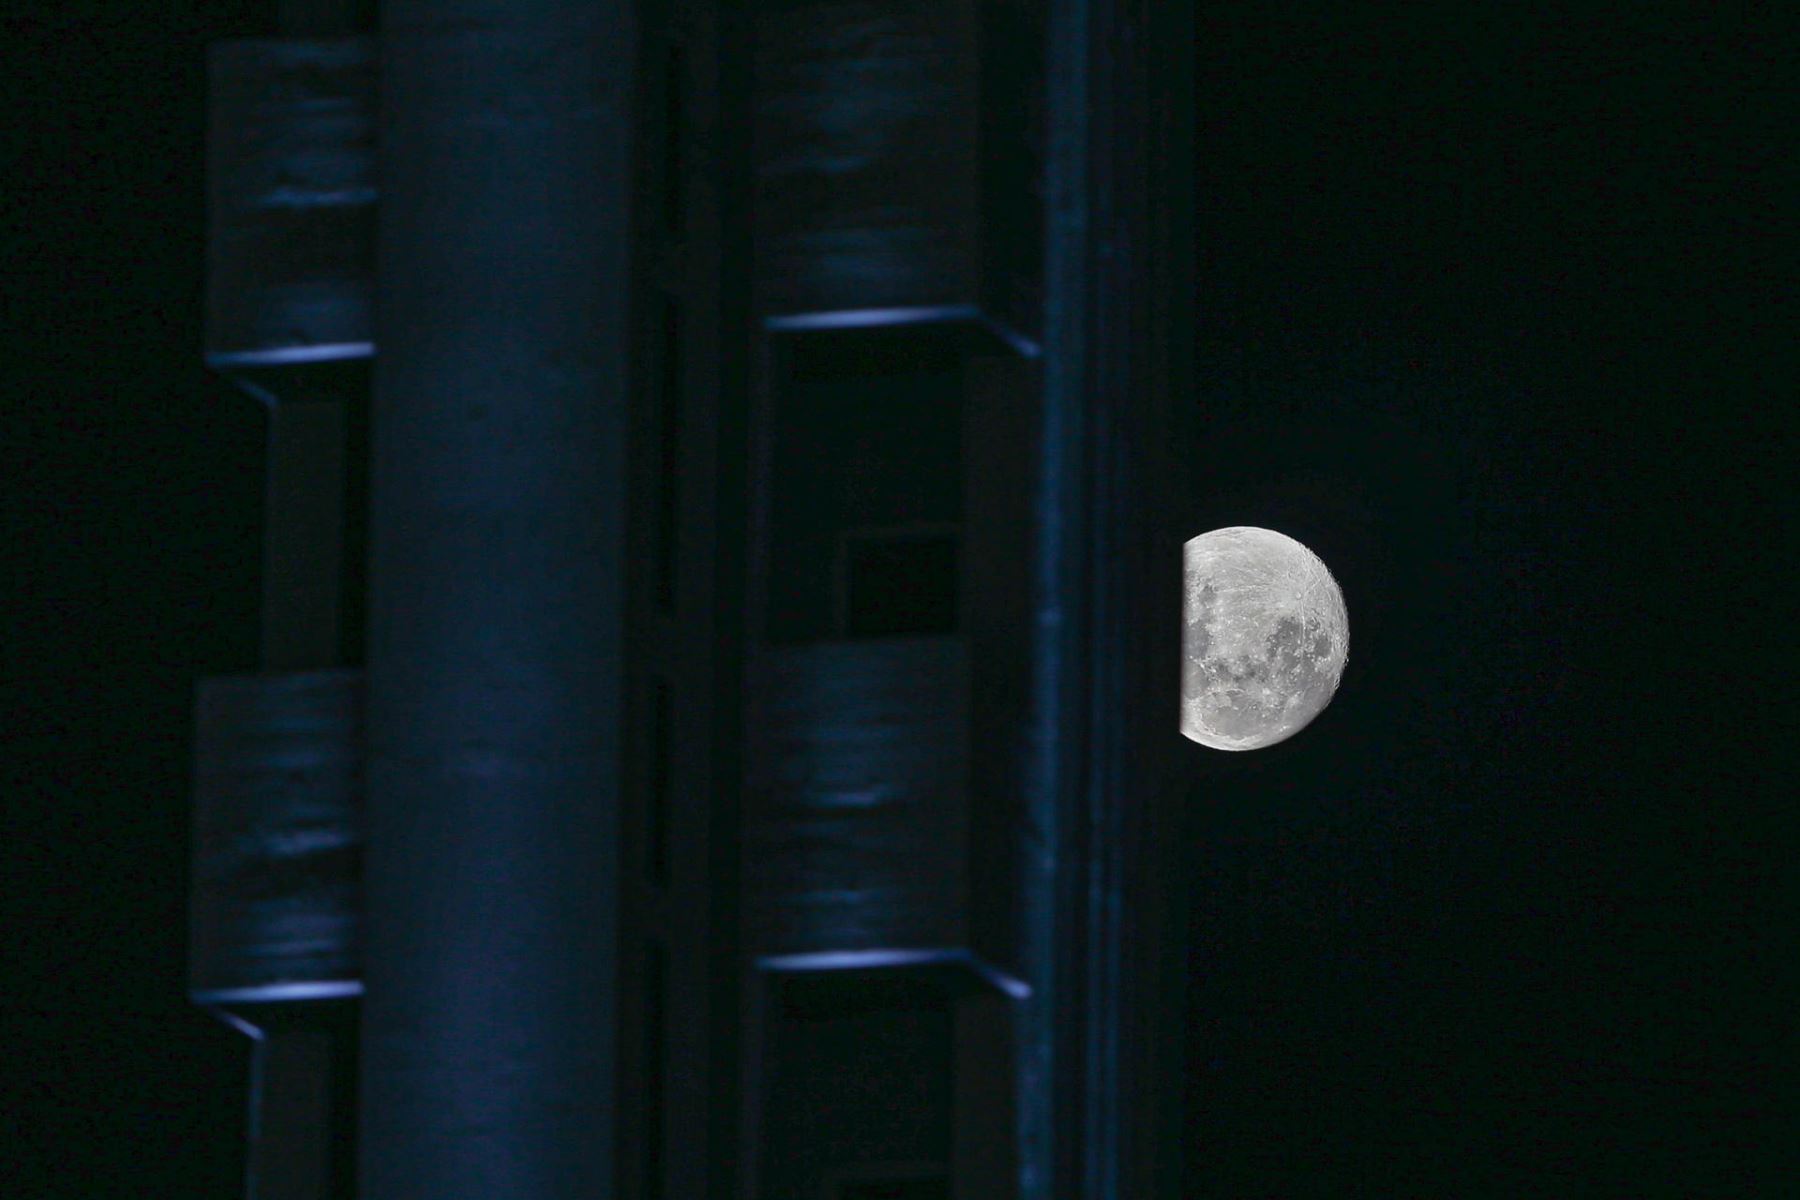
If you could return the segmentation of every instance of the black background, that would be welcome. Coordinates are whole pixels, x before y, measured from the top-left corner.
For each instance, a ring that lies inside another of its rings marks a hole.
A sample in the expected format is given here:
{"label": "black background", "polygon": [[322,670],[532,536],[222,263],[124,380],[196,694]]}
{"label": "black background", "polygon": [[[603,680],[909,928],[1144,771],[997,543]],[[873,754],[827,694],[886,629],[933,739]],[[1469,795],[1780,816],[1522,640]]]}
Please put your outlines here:
{"label": "black background", "polygon": [[[1678,16],[1494,6],[1488,20],[1323,18],[1276,6],[1207,6],[1199,17],[1196,144],[1195,533],[1226,523],[1271,524],[1311,543],[1343,580],[1353,621],[1352,665],[1338,700],[1302,738],[1254,756],[1193,751],[1191,955],[1179,1002],[1190,1012],[1188,1190],[1197,1194],[1767,1195],[1793,1114],[1793,1005],[1775,984],[1794,945],[1781,820],[1793,788],[1777,757],[1790,737],[1792,377],[1776,284],[1792,280],[1775,180],[1792,149],[1774,115],[1794,59],[1774,28],[1695,6]],[[182,990],[192,685],[197,676],[253,666],[261,427],[259,412],[200,366],[205,43],[269,30],[263,4],[7,5],[0,29],[0,315],[3,800],[0,1189],[10,1196],[235,1195],[241,1184],[243,1039],[190,1008]]]}
{"label": "black background", "polygon": [[1794,609],[1780,564],[1791,545],[1791,378],[1770,285],[1782,270],[1775,32],[1695,10],[1681,17],[1494,7],[1487,19],[1372,20],[1356,6],[1329,20],[1266,6],[1200,9],[1197,158],[1199,280],[1193,533],[1234,523],[1273,526],[1306,541],[1340,577],[1351,615],[1351,660],[1338,698],[1305,735],[1254,755],[1192,751],[1187,1188],[1191,1195],[1768,1195],[1794,1125],[1792,1003],[1775,985],[1793,931],[1777,834],[1793,783],[1782,769],[1789,651],[1772,632]]}
{"label": "black background", "polygon": [[0,1193],[22,1197],[240,1196],[246,1039],[185,1002],[186,871],[193,686],[197,675],[254,668],[262,422],[254,404],[208,374],[200,359],[204,215],[204,54],[208,40],[267,31],[257,4],[6,5],[0,29],[0,281],[0,402],[4,403],[1,662],[0,927],[5,932],[0,1005]]}

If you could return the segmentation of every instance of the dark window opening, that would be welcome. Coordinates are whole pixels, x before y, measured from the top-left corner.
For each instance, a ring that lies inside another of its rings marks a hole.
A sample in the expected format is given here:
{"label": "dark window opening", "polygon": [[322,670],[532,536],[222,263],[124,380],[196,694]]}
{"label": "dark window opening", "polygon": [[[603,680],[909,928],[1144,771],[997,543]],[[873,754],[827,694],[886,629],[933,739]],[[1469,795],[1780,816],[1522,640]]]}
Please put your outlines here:
{"label": "dark window opening", "polygon": [[763,1119],[757,1184],[761,1195],[827,1200],[895,1196],[905,1200],[945,1200],[956,1122],[956,976],[935,969],[812,971],[771,978],[760,1103]]}
{"label": "dark window opening", "polygon": [[672,747],[672,704],[669,685],[659,678],[652,686],[649,739],[650,770],[645,853],[647,873],[653,884],[660,887],[666,885],[669,873],[669,842],[668,829],[673,780]]}
{"label": "dark window opening", "polygon": [[644,1038],[645,1068],[644,1074],[641,1200],[664,1200],[665,1148],[666,1048],[667,953],[659,942],[652,941],[646,944],[644,971]]}
{"label": "dark window opening", "polygon": [[845,637],[952,632],[956,626],[956,534],[961,522],[964,365],[969,353],[967,330],[952,325],[795,332],[773,339],[767,550],[767,638],[774,644],[796,644]]}
{"label": "dark window opening", "polygon": [[657,605],[663,612],[673,612],[676,606],[677,562],[679,547],[679,491],[682,391],[681,353],[682,349],[681,311],[675,299],[666,295],[662,298],[654,372],[657,470],[655,517],[654,584]]}
{"label": "dark window opening", "polygon": [[951,533],[851,533],[845,540],[843,556],[843,634],[848,637],[954,633],[958,623],[958,541]]}
{"label": "dark window opening", "polygon": [[685,173],[684,150],[687,138],[686,89],[686,48],[678,41],[668,45],[663,66],[663,96],[662,215],[665,231],[670,237],[680,239],[685,222]]}
{"label": "dark window opening", "polygon": [[367,641],[370,468],[370,421],[369,390],[366,384],[352,393],[347,407],[340,579],[339,663],[347,667],[361,668],[365,662]]}
{"label": "dark window opening", "polygon": [[269,400],[262,515],[260,660],[264,671],[290,671],[363,666],[366,639],[369,470],[369,364],[364,358],[249,370],[234,377],[243,386]]}
{"label": "dark window opening", "polygon": [[356,1186],[359,1128],[360,1024],[355,1007],[346,1003],[333,1027],[333,1057],[330,1118],[331,1174],[329,1197],[333,1200],[353,1200],[357,1193]]}

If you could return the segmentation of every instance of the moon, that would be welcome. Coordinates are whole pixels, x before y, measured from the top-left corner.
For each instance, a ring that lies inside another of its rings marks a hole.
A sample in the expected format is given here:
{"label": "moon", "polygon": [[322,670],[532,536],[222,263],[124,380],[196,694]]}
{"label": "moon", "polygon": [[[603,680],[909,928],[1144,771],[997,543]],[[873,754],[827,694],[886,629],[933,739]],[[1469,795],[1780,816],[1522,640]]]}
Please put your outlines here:
{"label": "moon", "polygon": [[1328,706],[1341,680],[1349,645],[1348,615],[1341,590],[1324,563],[1300,542],[1269,529],[1241,526],[1214,530],[1189,540],[1184,547],[1185,590],[1181,732],[1191,740],[1214,749],[1240,751],[1271,746],[1297,734]]}

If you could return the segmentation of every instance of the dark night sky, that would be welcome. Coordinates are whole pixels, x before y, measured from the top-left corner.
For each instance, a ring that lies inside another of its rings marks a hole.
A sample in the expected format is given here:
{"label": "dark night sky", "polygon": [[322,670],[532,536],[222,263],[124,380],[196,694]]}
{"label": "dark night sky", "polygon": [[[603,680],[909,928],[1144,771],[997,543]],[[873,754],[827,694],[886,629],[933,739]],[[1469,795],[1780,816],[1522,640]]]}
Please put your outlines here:
{"label": "dark night sky", "polygon": [[1484,20],[1319,18],[1204,7],[1201,22],[1196,531],[1263,522],[1302,537],[1340,574],[1351,610],[1351,666],[1338,699],[1308,734],[1258,756],[1195,756],[1191,824],[1194,947],[1189,957],[1191,1186],[1208,1194],[1385,1194],[1767,1194],[1783,1132],[1794,1128],[1792,997],[1778,994],[1775,956],[1794,936],[1777,833],[1792,782],[1775,764],[1792,731],[1779,629],[1794,610],[1777,562],[1792,543],[1789,332],[1772,299],[1786,220],[1774,184],[1789,143],[1772,115],[1779,75],[1772,32],[1711,15],[1549,19],[1512,5]]}
{"label": "dark night sky", "polygon": [[242,1093],[246,1064],[242,1038],[184,1002],[185,872],[192,687],[197,675],[253,666],[260,416],[200,364],[204,43],[255,31],[255,3],[58,5],[6,4],[0,27],[0,70],[7,106],[0,132],[0,397],[5,413],[0,589],[7,619],[0,644],[3,964],[0,1191],[17,1196],[241,1195]]}
{"label": "dark night sky", "polygon": [[[1488,1114],[1581,1178],[1652,1195],[1670,1179],[1715,1179],[1726,1196],[1773,1166],[1772,1130],[1793,1125],[1793,1004],[1774,982],[1795,941],[1777,819],[1793,788],[1773,752],[1790,740],[1791,573],[1793,380],[1775,284],[1793,282],[1775,176],[1792,157],[1774,98],[1793,78],[1772,21],[1742,25],[1694,4],[1684,16],[1541,16],[1507,4],[1486,21],[1327,19],[1257,4],[1206,8],[1198,60],[1198,404],[1205,433],[1195,519],[1270,511],[1303,528],[1344,579],[1359,640],[1339,703],[1283,757],[1195,761],[1201,793],[1258,799],[1249,814],[1222,803],[1194,817],[1216,855],[1194,884],[1207,903],[1196,952],[1234,956],[1196,986],[1198,1060],[1217,1063],[1212,1094],[1291,1114],[1318,1099],[1309,1139],[1365,1101],[1395,1121],[1408,1090],[1437,1157],[1454,1158],[1446,1110]],[[1,8],[0,401],[4,401],[0,800],[3,815],[0,1192],[17,1196],[236,1195],[244,1060],[240,1038],[189,1008],[182,991],[191,686],[197,676],[252,667],[261,421],[253,406],[201,369],[203,57],[208,40],[262,32],[263,4],[182,2]],[[1335,938],[1342,1005],[1256,1019],[1313,991]],[[1495,1133],[1463,1145],[1476,1158],[1501,1152]],[[1226,1136],[1269,1134],[1214,1113]]]}

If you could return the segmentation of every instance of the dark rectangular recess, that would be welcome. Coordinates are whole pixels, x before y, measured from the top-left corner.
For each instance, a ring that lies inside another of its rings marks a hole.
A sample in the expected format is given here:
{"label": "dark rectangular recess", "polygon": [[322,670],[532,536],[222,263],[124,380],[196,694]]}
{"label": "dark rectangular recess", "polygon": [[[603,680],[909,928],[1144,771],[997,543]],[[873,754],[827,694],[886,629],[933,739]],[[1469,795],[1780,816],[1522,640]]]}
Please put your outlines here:
{"label": "dark rectangular recess", "polygon": [[[261,1002],[230,1008],[231,1021],[256,1027],[262,1044],[298,1037],[322,1039],[324,1055],[303,1068],[320,1076],[308,1086],[312,1111],[278,1114],[253,1093],[250,1106],[262,1109],[251,1121],[276,1119],[287,1128],[269,1131],[273,1141],[292,1144],[296,1137],[312,1137],[320,1143],[307,1153],[316,1155],[323,1170],[308,1170],[296,1178],[291,1163],[283,1165],[252,1152],[250,1195],[261,1197],[305,1196],[310,1200],[355,1200],[360,1115],[358,1102],[361,1030],[359,997],[340,997],[335,999]],[[290,1061],[280,1067],[286,1071],[300,1065]]]}
{"label": "dark rectangular recess", "polygon": [[265,476],[261,667],[271,673],[334,667],[341,648],[341,610],[346,406],[334,397],[282,403],[270,409]]}
{"label": "dark rectangular recess", "polygon": [[934,1011],[944,1009],[963,983],[953,967],[933,966],[924,968],[896,969],[829,970],[796,973],[779,977],[774,989],[779,1017],[789,1021],[828,1021],[896,1011]]}
{"label": "dark rectangular recess", "polygon": [[[963,374],[972,335],[963,325],[945,324],[790,332],[772,340],[768,531],[766,536],[767,636],[772,644],[798,644],[860,635],[847,628],[845,544],[860,531],[954,531],[962,519]],[[887,632],[944,632],[953,630],[956,589],[941,567],[955,554],[941,545],[872,550],[855,573],[893,578],[899,556],[924,570],[925,580],[904,590],[917,612],[900,612],[864,590],[856,608],[855,628],[865,637]]]}
{"label": "dark rectangular recess", "polygon": [[261,519],[263,535],[259,587],[262,594],[260,665],[265,672],[361,667],[366,652],[370,369],[366,356],[321,362],[233,368],[229,375],[238,385],[264,401],[268,418]]}
{"label": "dark rectangular recess", "polygon": [[877,533],[853,533],[845,539],[843,575],[843,633],[849,637],[954,633],[958,627],[959,540],[951,533]]}
{"label": "dark rectangular recess", "polygon": [[347,391],[340,571],[339,665],[360,669],[365,665],[368,615],[368,582],[370,475],[370,391],[365,376],[364,386]]}
{"label": "dark rectangular recess", "polygon": [[664,1200],[666,1171],[667,1025],[668,953],[660,941],[650,940],[645,944],[644,965],[644,1009],[643,1024],[644,1082],[640,1200]]}
{"label": "dark rectangular recess", "polygon": [[662,67],[662,98],[663,150],[661,166],[661,211],[665,232],[671,239],[680,240],[684,231],[686,202],[686,173],[685,150],[688,138],[687,97],[687,52],[682,40],[672,39],[666,47]]}
{"label": "dark rectangular recess", "polygon": [[249,1160],[247,1173],[252,1195],[318,1197],[326,1190],[331,1156],[329,1134],[330,1117],[331,1041],[329,1034],[311,1029],[264,1030],[253,1051]]}
{"label": "dark rectangular recess", "polygon": [[659,677],[652,682],[649,740],[649,782],[647,802],[645,850],[645,868],[650,881],[659,888],[667,885],[669,874],[669,820],[673,786],[673,706],[670,684]]}
{"label": "dark rectangular recess", "polygon": [[842,327],[786,334],[781,340],[787,377],[794,383],[851,382],[868,378],[958,372],[974,347],[980,344],[978,334],[961,322],[946,321]]}
{"label": "dark rectangular recess", "polygon": [[678,298],[663,292],[659,308],[654,379],[655,394],[657,479],[655,516],[654,579],[657,606],[664,612],[673,612],[676,606],[680,516],[681,424],[683,377],[681,366],[683,320]]}
{"label": "dark rectangular recess", "polygon": [[955,1141],[955,1001],[939,986],[913,972],[848,970],[798,973],[768,980],[773,991],[765,1033],[758,1176],[753,1194],[763,1197],[839,1197],[848,1184],[916,1182],[941,1177]]}
{"label": "dark rectangular recess", "polygon": [[359,1095],[361,1046],[360,1001],[339,1004],[333,1027],[333,1064],[331,1086],[330,1132],[332,1148],[329,1200],[354,1200],[357,1195],[357,1167],[360,1124]]}

